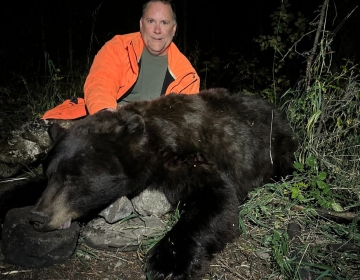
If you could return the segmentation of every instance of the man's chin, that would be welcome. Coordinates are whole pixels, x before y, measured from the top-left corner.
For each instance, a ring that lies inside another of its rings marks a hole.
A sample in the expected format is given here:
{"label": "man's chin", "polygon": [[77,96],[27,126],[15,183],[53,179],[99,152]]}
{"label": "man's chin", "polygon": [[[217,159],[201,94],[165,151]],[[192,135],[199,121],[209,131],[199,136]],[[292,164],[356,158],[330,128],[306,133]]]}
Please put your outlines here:
{"label": "man's chin", "polygon": [[153,55],[156,56],[162,56],[167,54],[167,49],[161,48],[157,48],[147,47],[148,52]]}

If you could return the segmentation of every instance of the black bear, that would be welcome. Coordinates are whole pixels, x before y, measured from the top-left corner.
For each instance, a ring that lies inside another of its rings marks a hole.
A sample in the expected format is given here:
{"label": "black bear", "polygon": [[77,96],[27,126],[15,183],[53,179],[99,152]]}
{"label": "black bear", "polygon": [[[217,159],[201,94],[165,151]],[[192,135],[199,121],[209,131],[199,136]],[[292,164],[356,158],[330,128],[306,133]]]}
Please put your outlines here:
{"label": "black bear", "polygon": [[135,102],[118,108],[115,112],[104,110],[78,121],[69,130],[54,124],[48,129],[54,144],[42,165],[48,181],[48,186],[33,208],[32,222],[36,230],[45,231],[69,227],[71,221],[101,210],[121,196],[133,197],[147,188],[157,189],[164,193],[173,207],[179,207],[181,216],[177,223],[150,252],[147,261],[147,271],[152,279],[188,279],[202,273],[208,261],[239,233],[238,220],[238,206],[243,203],[249,191],[274,179],[278,179],[291,173],[295,152],[298,146],[288,122],[276,108],[262,99],[240,94],[231,94],[219,89],[211,89],[194,95],[172,94],[150,101]]}

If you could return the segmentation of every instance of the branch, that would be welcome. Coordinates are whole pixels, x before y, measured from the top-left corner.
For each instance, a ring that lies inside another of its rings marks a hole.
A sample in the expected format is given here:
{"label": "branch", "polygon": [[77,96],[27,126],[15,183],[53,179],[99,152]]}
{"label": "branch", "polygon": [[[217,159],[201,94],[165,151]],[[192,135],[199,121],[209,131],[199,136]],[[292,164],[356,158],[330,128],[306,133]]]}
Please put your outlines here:
{"label": "branch", "polygon": [[312,68],[311,68],[314,58],[314,54],[315,56],[317,48],[319,41],[320,35],[323,25],[324,27],[325,12],[326,8],[328,5],[329,0],[324,0],[324,3],[323,3],[319,21],[318,24],[317,30],[314,41],[313,47],[310,53],[310,55],[307,62],[306,77],[306,86],[307,92],[310,88],[310,84],[312,71],[311,72]]}

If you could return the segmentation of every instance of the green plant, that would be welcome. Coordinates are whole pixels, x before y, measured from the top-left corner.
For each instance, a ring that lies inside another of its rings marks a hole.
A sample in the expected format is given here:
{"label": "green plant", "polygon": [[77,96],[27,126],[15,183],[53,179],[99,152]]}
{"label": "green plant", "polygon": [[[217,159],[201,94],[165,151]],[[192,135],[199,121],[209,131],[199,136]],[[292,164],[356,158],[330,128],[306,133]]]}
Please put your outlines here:
{"label": "green plant", "polygon": [[327,173],[323,171],[318,171],[317,169],[318,165],[314,156],[309,156],[305,161],[305,163],[295,162],[294,166],[296,170],[294,174],[294,178],[293,183],[288,186],[284,191],[290,193],[290,198],[296,200],[301,204],[311,202],[313,206],[317,205],[323,208],[327,209],[332,208],[337,211],[341,210],[339,204],[334,202],[334,197],[332,193],[331,189],[327,181]]}
{"label": "green plant", "polygon": [[329,1],[324,1],[316,33],[318,41],[314,42],[314,49],[317,53],[308,54],[308,63],[305,75],[300,78],[298,83],[293,89],[289,89],[281,98],[281,108],[286,114],[300,142],[300,147],[296,154],[297,158],[297,170],[298,182],[292,186],[291,195],[303,203],[312,198],[311,202],[316,202],[320,207],[331,208],[338,211],[350,204],[356,204],[360,199],[358,183],[360,179],[360,151],[359,147],[360,139],[360,72],[357,66],[350,61],[345,59],[337,71],[333,71],[331,46],[335,33],[329,31],[323,32],[326,28],[326,21],[323,16]]}
{"label": "green plant", "polygon": [[[360,85],[359,80],[360,74],[358,68],[347,61],[340,73],[331,74],[320,69],[312,85],[306,90],[305,81],[299,83],[298,88],[286,93],[288,101],[284,102],[282,109],[287,113],[289,119],[301,142],[301,148],[297,151],[298,171],[310,172],[308,180],[312,181],[319,174],[326,174],[326,178],[321,181],[327,182],[326,186],[333,185],[332,189],[337,190],[335,198],[345,204],[354,203],[359,200],[358,189],[358,184],[360,177],[360,151],[359,147],[360,139],[360,121],[359,117],[360,107]],[[321,188],[320,184],[317,189],[325,198],[329,203],[329,191],[327,187]],[[332,209],[339,209],[336,203],[332,202]],[[309,165],[309,159],[313,159],[314,166]],[[321,203],[322,207],[331,205],[326,203]],[[324,62],[318,60],[319,66]],[[310,173],[314,171],[318,173]],[[316,73],[314,68],[313,73]]]}
{"label": "green plant", "polygon": [[[279,102],[281,109],[287,115],[301,145],[296,153],[295,173],[284,182],[268,184],[250,194],[250,200],[240,208],[240,226],[245,234],[249,234],[255,224],[262,229],[263,234],[258,236],[250,235],[259,245],[271,250],[271,256],[275,266],[274,275],[288,279],[302,279],[301,270],[311,273],[318,279],[352,279],[359,272],[359,235],[358,224],[360,204],[360,151],[359,147],[360,139],[360,72],[357,66],[347,59],[336,72],[332,66],[332,55],[331,46],[335,33],[327,30],[324,15],[329,1],[324,1],[316,30],[310,31],[319,35],[319,40],[314,40],[314,51],[300,53],[308,60],[305,74],[293,88],[288,88],[282,96],[277,96],[281,87],[276,81],[289,61],[286,57],[292,58],[297,54],[292,46],[287,52],[285,42],[282,37],[278,38],[275,34],[284,34],[288,31],[285,27],[291,22],[286,10],[289,6],[285,0],[284,7],[279,9],[275,15],[274,36],[262,37],[258,40],[264,50],[270,48],[274,49],[273,84],[267,93],[271,101],[273,97]],[[287,228],[290,218],[299,224],[298,241],[289,239]],[[351,223],[348,222],[348,216],[352,217]],[[275,29],[282,25],[284,29]],[[332,216],[323,215],[331,212]],[[347,218],[342,220],[337,215]]]}

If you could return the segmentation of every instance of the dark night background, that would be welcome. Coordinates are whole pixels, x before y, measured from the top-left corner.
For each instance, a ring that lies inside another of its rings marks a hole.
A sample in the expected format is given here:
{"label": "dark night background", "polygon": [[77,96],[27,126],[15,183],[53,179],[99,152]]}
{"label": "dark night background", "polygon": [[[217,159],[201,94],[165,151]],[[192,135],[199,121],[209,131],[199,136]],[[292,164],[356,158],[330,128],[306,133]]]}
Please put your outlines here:
{"label": "dark night background", "polygon": [[[87,63],[91,63],[94,55],[104,43],[116,34],[138,31],[143,1],[102,1],[98,0],[80,1],[8,1],[1,5],[0,84],[4,85],[23,76],[29,79],[44,72],[44,66],[45,54],[63,73],[69,70],[69,48],[73,49],[73,61],[83,66]],[[217,1],[213,2],[201,0],[194,1],[188,0],[176,0],[178,23],[178,32],[175,41],[181,50],[187,55],[198,45],[202,54],[211,52],[212,56],[225,57],[231,50],[235,50],[245,57],[255,56],[264,62],[271,61],[272,52],[260,52],[259,45],[252,40],[262,34],[273,34],[270,15],[280,4],[282,0],[224,1]],[[338,56],[359,60],[360,22],[359,9],[356,9],[335,36],[333,47]],[[327,29],[334,30],[340,23],[358,4],[358,0],[336,0],[329,3]],[[289,1],[293,13],[302,12],[311,21],[318,15],[323,1],[317,0],[307,0],[297,1]],[[312,41],[307,39],[308,47],[308,51],[311,47]]]}

